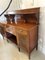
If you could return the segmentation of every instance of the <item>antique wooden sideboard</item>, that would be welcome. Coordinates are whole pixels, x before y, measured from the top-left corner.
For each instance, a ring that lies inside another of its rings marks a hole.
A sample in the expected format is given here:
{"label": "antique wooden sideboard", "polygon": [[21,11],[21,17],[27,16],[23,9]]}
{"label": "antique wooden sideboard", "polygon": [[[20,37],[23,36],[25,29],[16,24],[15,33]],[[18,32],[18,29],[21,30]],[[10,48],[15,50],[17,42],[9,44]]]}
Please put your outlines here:
{"label": "antique wooden sideboard", "polygon": [[[5,16],[7,19],[7,24],[6,24],[0,23],[0,25],[3,24],[1,25],[5,26],[5,32],[8,32],[16,36],[17,40],[17,45],[19,49],[19,52],[21,48],[22,49],[28,53],[29,57],[30,60],[30,55],[34,48],[36,48],[37,51],[38,47],[38,34],[39,20],[39,14],[40,8],[32,8],[30,9],[26,9],[20,10],[16,10],[14,16],[12,13],[12,15],[10,14],[5,14]],[[14,22],[14,17],[15,15],[15,20]],[[9,19],[12,18],[12,21]],[[13,19],[12,17],[13,16]]]}

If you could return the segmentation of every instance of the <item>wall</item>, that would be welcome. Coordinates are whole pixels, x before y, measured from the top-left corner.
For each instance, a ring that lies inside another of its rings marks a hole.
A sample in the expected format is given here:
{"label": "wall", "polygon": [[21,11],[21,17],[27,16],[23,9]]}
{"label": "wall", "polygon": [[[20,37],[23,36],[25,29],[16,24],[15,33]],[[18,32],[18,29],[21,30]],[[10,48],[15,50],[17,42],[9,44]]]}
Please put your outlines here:
{"label": "wall", "polygon": [[[0,13],[1,15],[2,11],[4,11],[8,5],[10,1],[11,0],[0,0]],[[15,11],[15,9],[19,9],[19,0],[12,0],[12,2],[9,9],[7,10],[10,11]],[[0,18],[0,22],[1,22],[5,23],[6,21],[6,19],[3,14]]]}
{"label": "wall", "polygon": [[30,8],[34,7],[32,8],[37,7],[44,7],[45,5],[45,0],[21,0],[20,8],[23,9]]}
{"label": "wall", "polygon": [[38,0],[38,6],[43,7],[45,6],[45,0]]}
{"label": "wall", "polygon": [[39,33],[39,50],[45,54],[45,7],[41,7],[40,10],[40,20]]}
{"label": "wall", "polygon": [[22,0],[20,6],[21,9],[31,8],[34,7],[38,7],[38,0]]}

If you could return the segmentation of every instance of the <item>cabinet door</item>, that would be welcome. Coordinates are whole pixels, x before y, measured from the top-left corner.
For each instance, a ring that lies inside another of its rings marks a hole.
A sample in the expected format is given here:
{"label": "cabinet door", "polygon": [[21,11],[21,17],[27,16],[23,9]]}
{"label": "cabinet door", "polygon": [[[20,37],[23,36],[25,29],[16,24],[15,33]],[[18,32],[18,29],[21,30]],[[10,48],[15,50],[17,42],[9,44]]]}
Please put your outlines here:
{"label": "cabinet door", "polygon": [[18,44],[19,48],[20,48],[27,51],[29,50],[29,39],[28,35],[23,34],[19,33],[17,33],[17,39],[18,37],[17,41],[18,39]]}

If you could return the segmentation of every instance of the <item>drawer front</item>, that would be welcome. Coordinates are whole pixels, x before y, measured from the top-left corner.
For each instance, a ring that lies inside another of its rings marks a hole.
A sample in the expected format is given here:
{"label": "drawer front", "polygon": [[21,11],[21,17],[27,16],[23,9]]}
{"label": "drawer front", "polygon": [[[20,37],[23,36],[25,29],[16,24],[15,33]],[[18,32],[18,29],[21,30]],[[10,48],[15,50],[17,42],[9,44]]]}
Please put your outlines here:
{"label": "drawer front", "polygon": [[14,26],[8,26],[10,27],[6,28],[6,31],[14,35],[16,35],[15,28]]}
{"label": "drawer front", "polygon": [[27,35],[28,34],[26,30],[20,29],[16,29],[16,32],[22,34],[23,35]]}

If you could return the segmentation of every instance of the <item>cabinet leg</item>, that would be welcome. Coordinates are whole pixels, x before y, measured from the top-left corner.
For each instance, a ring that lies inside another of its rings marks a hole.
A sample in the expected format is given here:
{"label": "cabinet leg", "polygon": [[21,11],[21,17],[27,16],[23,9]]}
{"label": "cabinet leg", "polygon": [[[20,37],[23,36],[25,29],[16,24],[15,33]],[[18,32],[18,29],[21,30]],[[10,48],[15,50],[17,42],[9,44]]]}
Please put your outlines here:
{"label": "cabinet leg", "polygon": [[6,41],[9,43],[9,40]]}
{"label": "cabinet leg", "polygon": [[36,50],[38,50],[38,43],[36,46]]}
{"label": "cabinet leg", "polygon": [[18,48],[19,50],[20,53],[20,48]]}
{"label": "cabinet leg", "polygon": [[30,60],[30,53],[29,55],[29,60]]}
{"label": "cabinet leg", "polygon": [[30,52],[29,54],[29,60],[30,60]]}

